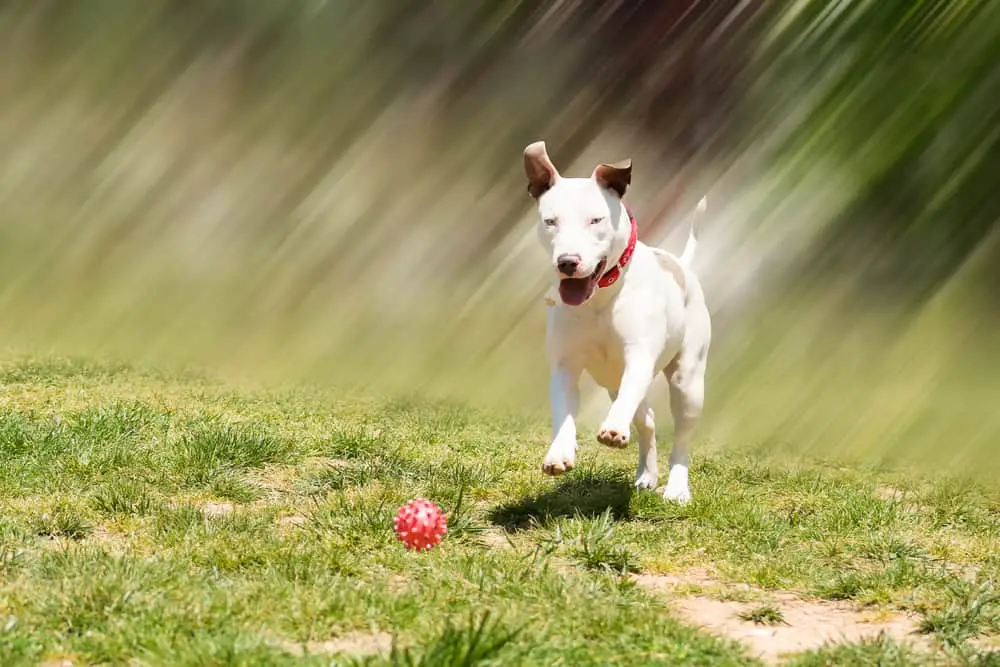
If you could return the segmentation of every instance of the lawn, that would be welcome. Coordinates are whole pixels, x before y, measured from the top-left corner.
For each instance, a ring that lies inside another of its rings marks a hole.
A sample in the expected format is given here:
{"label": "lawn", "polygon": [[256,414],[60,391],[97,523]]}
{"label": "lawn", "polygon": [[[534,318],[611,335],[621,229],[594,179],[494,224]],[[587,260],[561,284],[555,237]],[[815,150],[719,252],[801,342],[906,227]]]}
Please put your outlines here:
{"label": "lawn", "polygon": [[[0,365],[0,664],[287,665],[369,664],[374,665],[760,665],[753,649],[701,620],[691,609],[736,609],[726,623],[777,631],[824,610],[880,622],[894,618],[910,630],[812,648],[785,659],[795,665],[1000,664],[990,648],[1000,625],[1000,596],[993,585],[1000,570],[1000,491],[971,481],[731,454],[717,448],[696,448],[692,476],[693,502],[682,508],[630,487],[635,450],[610,451],[584,438],[579,468],[560,480],[544,478],[539,469],[548,431],[547,414],[502,413],[412,397],[359,395],[327,388],[269,388],[234,385],[202,376],[54,358],[13,358]],[[450,531],[440,548],[422,554],[406,552],[391,533],[391,518],[400,504],[417,495],[433,499],[450,512]],[[661,441],[669,443],[669,421],[661,420]]]}

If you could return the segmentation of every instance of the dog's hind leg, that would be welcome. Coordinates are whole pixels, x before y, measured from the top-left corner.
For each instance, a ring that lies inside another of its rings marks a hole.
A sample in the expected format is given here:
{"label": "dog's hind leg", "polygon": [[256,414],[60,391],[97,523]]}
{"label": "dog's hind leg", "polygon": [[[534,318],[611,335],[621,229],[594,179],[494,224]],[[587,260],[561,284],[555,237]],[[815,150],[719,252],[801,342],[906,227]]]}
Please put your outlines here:
{"label": "dog's hind leg", "polygon": [[674,422],[675,436],[669,459],[670,466],[668,479],[664,492],[664,499],[684,504],[690,500],[689,475],[691,438],[702,413],[705,389],[706,350],[684,350],[667,367],[664,372],[669,384],[671,410]]}
{"label": "dog's hind leg", "polygon": [[[655,489],[658,481],[658,473],[657,450],[655,439],[655,415],[647,400],[642,400],[633,418],[632,423],[636,431],[636,436],[639,447],[638,462],[634,486],[638,489]],[[607,390],[612,403],[617,399],[618,392],[614,390]]]}
{"label": "dog's hind leg", "polygon": [[657,449],[655,439],[655,416],[653,410],[645,399],[639,406],[633,420],[639,447],[637,471],[634,484],[636,489],[655,489],[658,481]]}

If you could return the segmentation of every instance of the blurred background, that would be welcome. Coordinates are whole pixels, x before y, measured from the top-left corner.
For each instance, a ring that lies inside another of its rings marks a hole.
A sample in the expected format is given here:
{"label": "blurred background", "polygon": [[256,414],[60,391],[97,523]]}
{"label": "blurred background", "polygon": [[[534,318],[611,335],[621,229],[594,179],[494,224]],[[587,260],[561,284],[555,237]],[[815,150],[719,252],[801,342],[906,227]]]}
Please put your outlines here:
{"label": "blurred background", "polygon": [[[1000,471],[1000,350],[996,338],[1000,290],[1000,4],[994,0],[547,0],[273,0],[2,0],[0,18],[0,338],[8,349],[107,357],[163,365],[197,364],[255,382],[316,383],[383,392],[405,391],[514,409],[547,410],[543,295],[550,273],[533,234],[534,213],[521,169],[522,146],[543,138],[563,174],[587,176],[597,162],[633,158],[632,203],[645,241],[679,252],[697,199],[709,197],[698,269],[706,286],[716,330],[706,417],[699,436],[713,447],[802,452],[824,458],[904,465],[923,464],[994,475]],[[608,400],[594,393],[585,417],[596,421]],[[664,400],[660,428],[670,429]]]}

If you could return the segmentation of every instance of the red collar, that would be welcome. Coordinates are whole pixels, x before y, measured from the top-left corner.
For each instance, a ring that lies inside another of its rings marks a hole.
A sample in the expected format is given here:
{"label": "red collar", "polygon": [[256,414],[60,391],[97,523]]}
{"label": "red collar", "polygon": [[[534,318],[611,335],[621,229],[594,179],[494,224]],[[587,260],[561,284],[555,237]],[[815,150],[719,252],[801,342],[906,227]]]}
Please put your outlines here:
{"label": "red collar", "polygon": [[598,286],[602,288],[611,286],[617,281],[633,255],[637,241],[638,232],[636,219],[627,204],[622,202],[629,217],[631,228],[629,240],[617,263],[598,280]]}

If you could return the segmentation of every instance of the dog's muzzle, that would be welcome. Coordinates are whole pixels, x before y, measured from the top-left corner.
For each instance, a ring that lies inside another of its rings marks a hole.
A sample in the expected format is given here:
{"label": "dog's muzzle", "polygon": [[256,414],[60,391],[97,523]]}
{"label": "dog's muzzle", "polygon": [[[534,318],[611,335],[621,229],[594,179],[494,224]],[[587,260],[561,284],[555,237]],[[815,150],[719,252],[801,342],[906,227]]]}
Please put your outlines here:
{"label": "dog's muzzle", "polygon": [[[597,266],[593,273],[588,276],[580,278],[565,277],[560,280],[559,287],[559,293],[562,300],[566,305],[575,306],[581,305],[591,297],[595,290],[599,280],[605,271],[606,259],[602,259]],[[559,268],[562,273],[562,267]]]}

